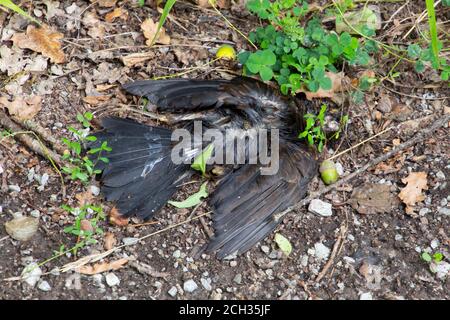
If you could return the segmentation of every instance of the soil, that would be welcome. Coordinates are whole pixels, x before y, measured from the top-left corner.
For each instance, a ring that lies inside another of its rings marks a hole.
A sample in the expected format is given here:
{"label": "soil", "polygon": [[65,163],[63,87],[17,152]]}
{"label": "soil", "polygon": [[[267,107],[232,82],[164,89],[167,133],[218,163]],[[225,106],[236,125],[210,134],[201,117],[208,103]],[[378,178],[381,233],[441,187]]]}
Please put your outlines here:
{"label": "soil", "polygon": [[[104,262],[125,258],[133,260],[117,270],[88,276],[75,271],[59,272],[54,269],[88,255],[105,251],[104,236],[97,236],[97,243],[49,262],[39,268],[44,273],[33,287],[23,281],[1,281],[0,294],[1,299],[332,299],[449,299],[450,276],[431,272],[429,263],[420,258],[423,252],[442,253],[444,263],[449,263],[450,144],[449,129],[447,124],[424,141],[323,196],[322,200],[333,204],[333,216],[324,217],[311,213],[305,208],[287,215],[276,231],[288,238],[293,248],[288,258],[279,249],[272,234],[244,255],[223,261],[202,252],[212,229],[209,216],[205,217],[206,226],[196,220],[153,236],[112,253]],[[96,3],[61,0],[56,13],[49,19],[48,1],[21,1],[24,7],[64,35],[63,46],[67,61],[62,64],[49,63],[45,71],[34,73],[19,87],[23,95],[37,94],[43,97],[42,108],[32,119],[58,140],[69,135],[68,126],[80,128],[75,115],[88,111],[94,112],[95,120],[107,115],[135,118],[144,123],[156,123],[146,116],[124,108],[142,109],[142,105],[121,90],[120,85],[132,79],[141,79],[181,72],[190,67],[200,67],[184,76],[195,78],[229,78],[241,71],[234,63],[214,63],[202,68],[221,44],[230,43],[238,50],[249,48],[244,39],[226,26],[222,18],[211,9],[185,2],[177,2],[166,25],[172,44],[148,48],[139,25],[149,16],[156,22],[159,16],[154,4],[138,7],[131,1],[117,1],[115,7],[102,7]],[[32,262],[41,262],[51,257],[63,243],[67,249],[76,244],[76,237],[62,231],[75,217],[61,209],[61,204],[78,205],[76,196],[90,190],[90,185],[99,185],[94,179],[88,186],[66,179],[66,194],[63,196],[60,178],[48,161],[14,139],[0,140],[0,278],[5,279],[19,276],[24,268]],[[412,65],[402,62],[396,68],[400,75],[394,80],[387,80],[366,93],[363,104],[346,103],[344,109],[351,119],[342,138],[323,153],[326,158],[335,150],[341,151],[392,125],[401,125],[402,130],[392,130],[338,158],[345,175],[410,137],[416,130],[429,125],[434,117],[449,111],[449,85],[439,81],[431,67],[421,74],[415,72]],[[402,182],[412,172],[425,172],[428,178],[423,200],[416,203],[413,214],[407,213],[402,201],[396,201],[389,209],[364,214],[355,209],[349,201],[355,189],[371,183],[388,185],[395,198],[406,185]],[[376,34],[387,43],[412,42],[419,37],[416,29],[404,40],[400,39],[424,9],[422,4],[407,4],[389,21],[404,2],[380,5],[386,28]],[[136,220],[123,227],[101,222],[103,232],[112,233],[118,244],[129,238],[138,238],[186,220],[193,211],[166,206],[155,218],[155,224],[140,226]],[[3,226],[15,216],[29,216],[39,210],[39,229],[29,241],[17,241],[10,237]],[[1,46],[13,47],[8,33],[25,32],[28,22],[19,16],[0,11]],[[222,11],[245,35],[261,23],[239,7],[240,2],[225,7]],[[321,281],[315,280],[330,258],[321,256],[323,245],[331,251],[339,236],[342,228],[346,228],[341,247]],[[375,68],[377,76],[387,74],[396,59],[379,56]],[[199,189],[201,177],[197,176],[192,183],[185,185],[175,197],[179,201]],[[125,67],[123,58],[131,53],[149,53],[149,60]],[[129,14],[110,22],[105,22],[105,15],[119,5]],[[94,95],[108,95],[107,100],[89,104],[82,98]],[[33,171],[39,176],[49,174],[48,183],[41,188],[38,179],[29,178]],[[185,282],[192,279],[199,287],[191,293],[183,289]],[[96,196],[93,201],[102,205],[107,214],[113,205]],[[310,192],[325,187],[318,177],[311,183]],[[353,80],[363,69],[351,68],[345,72]],[[23,59],[34,58],[39,54],[30,50],[22,50]],[[111,272],[118,277],[120,283],[109,286]],[[194,214],[207,213],[209,209],[205,202]],[[449,21],[449,9],[438,16],[441,21]],[[104,36],[94,39],[100,25],[106,29]],[[99,21],[89,25],[86,15],[96,16]],[[1,96],[14,96],[1,85]],[[6,85],[6,71],[0,78]],[[13,190],[8,186],[19,186],[21,191]],[[47,91],[42,84],[52,86]],[[383,106],[388,99],[390,108]]]}

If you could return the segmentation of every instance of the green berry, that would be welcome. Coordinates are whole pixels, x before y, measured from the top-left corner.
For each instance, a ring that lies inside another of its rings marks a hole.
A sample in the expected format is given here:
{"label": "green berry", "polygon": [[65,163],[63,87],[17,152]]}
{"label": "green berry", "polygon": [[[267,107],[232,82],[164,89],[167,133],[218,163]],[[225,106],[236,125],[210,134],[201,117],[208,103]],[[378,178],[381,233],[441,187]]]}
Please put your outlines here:
{"label": "green berry", "polygon": [[339,177],[334,162],[329,160],[324,160],[326,161],[323,161],[319,169],[320,174],[321,172],[321,177],[324,183],[328,185],[333,183],[337,181]]}

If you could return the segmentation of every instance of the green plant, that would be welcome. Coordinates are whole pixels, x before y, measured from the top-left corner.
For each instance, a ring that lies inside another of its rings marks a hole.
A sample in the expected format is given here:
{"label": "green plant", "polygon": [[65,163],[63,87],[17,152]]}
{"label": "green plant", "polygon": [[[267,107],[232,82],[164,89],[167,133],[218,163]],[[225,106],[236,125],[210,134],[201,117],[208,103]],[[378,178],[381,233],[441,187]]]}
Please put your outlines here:
{"label": "green plant", "polygon": [[442,253],[438,252],[437,252],[432,255],[426,252],[423,252],[421,255],[421,259],[426,262],[429,263],[433,262],[438,263],[442,261],[444,257]]}
{"label": "green plant", "polygon": [[210,143],[202,152],[202,153],[195,158],[191,166],[194,170],[200,171],[203,175],[205,175],[206,169],[206,165],[208,160],[211,156],[214,149],[214,145]]}
{"label": "green plant", "polygon": [[[65,205],[60,206],[66,211],[76,216],[74,223],[68,227],[64,228],[64,232],[77,236],[79,241],[77,243],[72,249],[73,252],[75,252],[79,249],[91,244],[95,244],[97,241],[94,236],[103,234],[103,230],[98,226],[99,221],[105,220],[105,215],[104,215],[102,207],[90,204],[84,205],[79,208],[74,208],[64,204]],[[60,247],[59,251],[64,251],[64,247]]]}
{"label": "green plant", "polygon": [[[100,173],[101,171],[95,168],[99,160],[100,161],[106,163],[110,162],[107,157],[102,156],[102,152],[108,152],[112,150],[105,140],[99,147],[90,149],[87,155],[82,156],[82,144],[89,142],[94,142],[98,139],[94,136],[86,134],[91,127],[90,121],[92,120],[93,116],[91,112],[87,112],[83,115],[77,113],[77,119],[85,129],[78,130],[73,127],[69,127],[68,130],[73,133],[75,140],[70,140],[67,138],[63,138],[62,141],[69,149],[63,156],[63,160],[66,160],[70,162],[70,166],[66,166],[62,168],[62,171],[70,175],[71,180],[79,180],[86,183],[92,175]],[[88,155],[96,156],[93,161]]]}
{"label": "green plant", "polygon": [[[281,91],[285,94],[294,94],[305,87],[310,91],[315,92],[320,89],[328,90],[332,88],[332,82],[325,72],[337,72],[340,65],[345,61],[353,65],[367,65],[370,60],[369,53],[377,51],[377,45],[372,41],[365,39],[359,39],[346,32],[339,34],[324,29],[319,19],[314,16],[302,26],[300,22],[310,10],[307,0],[276,0],[272,2],[268,0],[250,0],[247,4],[247,8],[261,19],[270,22],[267,26],[259,28],[250,34],[250,39],[260,47],[256,52],[245,51],[239,54],[239,61],[244,65],[244,74],[251,75],[257,74],[265,81],[275,79],[280,86]],[[373,35],[374,31],[365,26],[361,29],[368,35]]]}
{"label": "green plant", "polygon": [[15,4],[10,0],[0,0],[0,7],[4,7],[13,11],[34,22],[39,25],[41,24],[39,21],[32,17],[27,13],[20,8],[20,7]]}
{"label": "green plant", "polygon": [[299,134],[298,138],[302,139],[306,139],[309,145],[311,146],[315,145],[320,153],[323,149],[323,147],[328,140],[334,139],[338,139],[342,130],[345,126],[348,120],[348,114],[341,117],[338,131],[335,132],[328,138],[324,130],[325,120],[325,114],[327,109],[327,105],[323,104],[318,114],[316,115],[310,113],[304,114],[305,123],[305,127],[303,131]]}

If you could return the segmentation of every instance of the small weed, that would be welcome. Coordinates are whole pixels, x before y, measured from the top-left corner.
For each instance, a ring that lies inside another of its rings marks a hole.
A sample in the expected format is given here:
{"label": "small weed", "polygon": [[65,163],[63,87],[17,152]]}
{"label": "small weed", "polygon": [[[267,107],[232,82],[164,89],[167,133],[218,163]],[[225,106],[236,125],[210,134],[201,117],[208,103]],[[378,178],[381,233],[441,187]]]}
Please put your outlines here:
{"label": "small weed", "polygon": [[438,252],[437,252],[432,255],[426,252],[423,252],[421,255],[421,259],[426,262],[429,263],[433,262],[438,263],[442,261],[444,257],[442,253]]}
{"label": "small weed", "polygon": [[101,171],[95,168],[96,164],[100,161],[107,163],[109,162],[108,158],[102,156],[102,152],[108,152],[112,150],[108,145],[106,141],[101,144],[99,148],[93,148],[88,151],[88,155],[94,155],[97,157],[93,160],[87,155],[82,156],[82,145],[89,142],[94,142],[98,139],[96,137],[88,134],[89,130],[91,126],[90,122],[93,117],[92,113],[86,112],[84,115],[78,114],[77,119],[82,125],[85,128],[78,130],[73,127],[69,127],[69,131],[72,132],[75,138],[74,140],[70,140],[67,138],[63,138],[62,141],[69,149],[63,156],[63,160],[66,160],[70,162],[71,166],[66,166],[62,168],[62,171],[70,175],[71,180],[79,180],[85,183],[89,181],[89,179],[92,175],[100,173]]}
{"label": "small weed", "polygon": [[[105,220],[105,215],[104,215],[102,207],[90,204],[88,204],[78,208],[74,208],[67,205],[62,205],[62,208],[66,211],[76,216],[74,223],[70,226],[64,228],[64,232],[77,236],[79,240],[75,246],[71,249],[75,253],[79,249],[91,244],[94,244],[98,241],[94,238],[96,235],[100,235],[104,233],[102,229],[98,225],[99,221]],[[64,251],[64,247],[60,247],[60,251]]]}

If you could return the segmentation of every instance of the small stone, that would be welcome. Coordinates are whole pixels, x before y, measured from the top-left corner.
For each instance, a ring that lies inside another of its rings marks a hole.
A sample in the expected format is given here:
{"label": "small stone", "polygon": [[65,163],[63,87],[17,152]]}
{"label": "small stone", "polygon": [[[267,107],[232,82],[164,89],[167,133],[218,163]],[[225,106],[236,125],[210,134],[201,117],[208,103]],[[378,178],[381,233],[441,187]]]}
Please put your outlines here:
{"label": "small stone", "polygon": [[107,273],[105,277],[106,283],[109,285],[107,286],[113,287],[119,284],[120,284],[120,279],[113,273]]}
{"label": "small stone", "polygon": [[261,248],[262,251],[267,254],[269,253],[270,249],[268,246],[264,245],[262,245]]}
{"label": "small stone", "polygon": [[10,185],[9,184],[8,189],[10,192],[15,192],[19,193],[21,190],[20,186],[16,185]]}
{"label": "small stone", "polygon": [[91,185],[90,187],[90,191],[93,196],[98,196],[100,193],[100,188],[94,185]]}
{"label": "small stone", "polygon": [[323,244],[321,243],[317,243],[314,245],[315,253],[315,257],[319,260],[326,260],[328,257],[330,253],[330,249]]}
{"label": "small stone", "polygon": [[438,209],[438,213],[441,214],[448,216],[450,216],[450,208],[443,207]]}
{"label": "small stone", "polygon": [[337,162],[336,161],[336,165],[335,163],[336,170],[339,176],[343,176],[344,174],[344,169],[341,163]]}
{"label": "small stone", "polygon": [[436,178],[439,180],[444,181],[446,180],[446,176],[445,175],[442,171],[438,171],[436,174]]}
{"label": "small stone", "polygon": [[177,251],[174,251],[172,256],[177,259],[181,257],[181,251],[179,250],[175,250]]}
{"label": "small stone", "polygon": [[30,213],[31,216],[35,218],[39,218],[40,216],[40,211],[38,210],[32,210]]}
{"label": "small stone", "polygon": [[103,286],[104,288],[104,285],[102,281],[103,281],[103,276],[100,272],[100,274],[96,274],[92,275],[92,278],[95,285],[102,288]]}
{"label": "small stone", "polygon": [[47,281],[41,281],[38,285],[38,289],[40,289],[42,291],[47,292],[51,290],[51,287]]}
{"label": "small stone", "polygon": [[419,210],[419,214],[420,216],[424,216],[430,212],[430,209],[428,208],[423,208]]}
{"label": "small stone", "polygon": [[438,248],[440,244],[438,239],[434,239],[432,240],[430,245],[432,249],[434,249]]}
{"label": "small stone", "polygon": [[444,207],[447,206],[448,202],[449,201],[445,198],[443,198],[440,203],[440,206]]}
{"label": "small stone", "polygon": [[308,255],[303,255],[301,259],[301,263],[300,261],[302,267],[306,267],[308,265],[308,261],[309,259]]}
{"label": "small stone", "polygon": [[33,288],[39,280],[42,274],[42,271],[37,264],[38,263],[33,262],[26,266],[22,272],[22,277],[24,277],[24,281],[29,285]]}
{"label": "small stone", "polygon": [[360,296],[360,300],[373,300],[372,294],[369,292],[365,293],[362,293]]}
{"label": "small stone", "polygon": [[184,282],[183,287],[184,291],[187,292],[192,293],[194,291],[198,288],[198,286],[194,280],[191,279]]}
{"label": "small stone", "polygon": [[211,291],[212,289],[211,284],[212,280],[210,278],[204,279],[206,278],[201,278],[201,283],[204,288],[208,291]]}
{"label": "small stone", "polygon": [[240,274],[236,274],[236,275],[233,280],[235,283],[240,284],[242,283],[242,275]]}
{"label": "small stone", "polygon": [[127,238],[123,238],[122,241],[124,245],[132,245],[137,243],[139,239],[131,237],[125,237]]}
{"label": "small stone", "polygon": [[13,238],[20,241],[26,241],[32,238],[32,236],[38,231],[39,220],[35,218],[31,217],[20,217],[9,221],[4,224],[7,233]]}
{"label": "small stone", "polygon": [[230,262],[230,267],[236,267],[237,265],[237,261],[234,260]]}
{"label": "small stone", "polygon": [[317,214],[321,216],[325,216],[327,217],[332,215],[332,205],[319,199],[313,199],[310,203],[308,207],[308,211]]}
{"label": "small stone", "polygon": [[395,237],[395,241],[401,241],[403,238],[404,237],[400,234],[396,234]]}
{"label": "small stone", "polygon": [[445,261],[441,261],[438,263],[432,262],[430,265],[430,270],[434,273],[435,273],[437,278],[441,280],[445,280],[449,274],[450,272],[450,263],[448,263]]}
{"label": "small stone", "polygon": [[44,173],[41,177],[39,182],[42,187],[43,185],[43,187],[47,185],[49,179],[49,175],[46,173]]}
{"label": "small stone", "polygon": [[173,286],[169,289],[168,293],[171,297],[175,297],[177,295],[178,291],[179,290],[175,287],[177,286]]}
{"label": "small stone", "polygon": [[355,239],[355,238],[352,234],[348,234],[347,237],[348,240],[350,241],[354,241]]}

